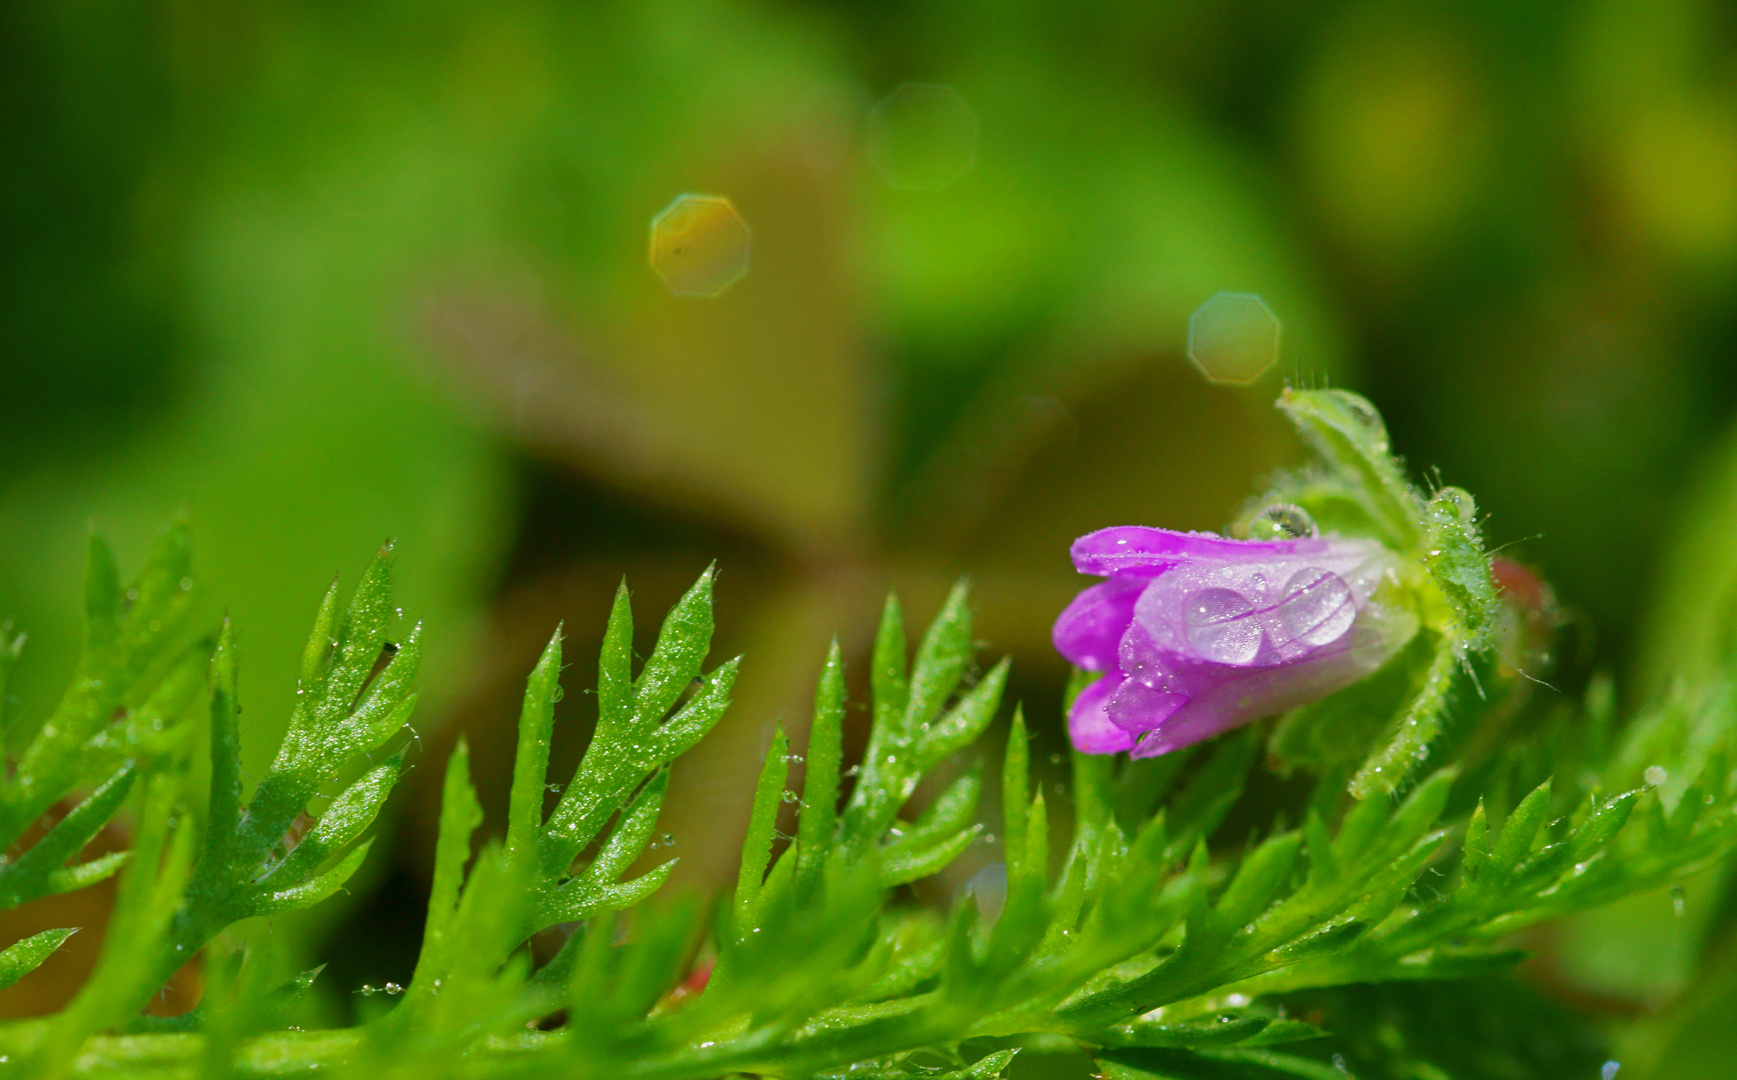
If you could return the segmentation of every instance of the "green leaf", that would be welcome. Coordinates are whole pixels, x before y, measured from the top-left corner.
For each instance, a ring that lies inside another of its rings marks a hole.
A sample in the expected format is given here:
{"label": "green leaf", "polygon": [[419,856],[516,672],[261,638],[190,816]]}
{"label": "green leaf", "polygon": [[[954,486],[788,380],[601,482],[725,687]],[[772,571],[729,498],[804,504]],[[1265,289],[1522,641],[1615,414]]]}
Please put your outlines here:
{"label": "green leaf", "polygon": [[1609,845],[1627,822],[1641,793],[1637,790],[1615,795],[1601,803],[1571,834],[1575,861],[1585,861]]}
{"label": "green leaf", "polygon": [[0,990],[11,986],[42,964],[68,938],[77,931],[78,927],[43,931],[22,940],[0,952]]}
{"label": "green leaf", "polygon": [[[0,849],[12,847],[27,828],[76,787],[96,784],[120,766],[142,736],[133,715],[165,681],[173,682],[186,652],[201,646],[187,644],[185,628],[192,606],[190,549],[184,523],[176,521],[164,532],[132,585],[123,591],[112,553],[101,537],[91,536],[87,569],[85,640],[74,676],[56,708],[28,740],[9,775],[0,776]],[[19,639],[0,641],[7,656],[16,657]],[[159,708],[173,704],[172,697],[157,696],[154,703]],[[179,716],[159,714],[154,719],[177,721]]]}
{"label": "green leaf", "polygon": [[557,627],[529,677],[519,724],[508,819],[507,850],[515,857],[530,858],[539,846],[543,825],[543,804],[546,791],[548,762],[554,722],[554,706],[561,694],[559,679],[562,659],[561,628]]}
{"label": "green leaf", "polygon": [[0,747],[9,743],[12,717],[11,704],[8,688],[11,672],[16,665],[22,653],[26,638],[23,633],[15,633],[11,621],[0,621]]}
{"label": "green leaf", "polygon": [[1401,463],[1390,454],[1388,434],[1380,415],[1366,399],[1349,391],[1333,389],[1305,390],[1287,386],[1277,405],[1332,472],[1350,483],[1347,489],[1391,548],[1410,550],[1419,540],[1418,521],[1421,515],[1421,499],[1405,476]]}
{"label": "green leaf", "polygon": [[928,770],[951,754],[974,742],[992,721],[999,706],[1011,663],[1009,659],[1004,658],[937,723],[923,732],[919,740],[914,767],[919,774]]}
{"label": "green leaf", "polygon": [[1293,831],[1270,837],[1242,860],[1231,883],[1219,900],[1215,910],[1223,925],[1229,928],[1237,928],[1253,919],[1268,906],[1288,880],[1303,842],[1302,834]]}
{"label": "green leaf", "polygon": [[968,585],[962,581],[953,587],[939,612],[929,626],[918,649],[908,686],[906,707],[899,727],[905,732],[922,732],[938,718],[945,703],[957,687],[970,661],[972,650],[971,627],[972,621],[968,606]]}
{"label": "green leaf", "polygon": [[783,799],[788,766],[785,759],[788,751],[788,742],[781,726],[775,730],[771,746],[764,760],[757,785],[747,832],[743,845],[735,897],[736,934],[746,934],[751,928],[751,915],[763,883],[770,859],[778,811]]}
{"label": "green leaf", "polygon": [[798,891],[810,897],[817,891],[828,857],[833,849],[838,817],[837,809],[842,755],[842,727],[844,712],[843,664],[836,636],[831,644],[825,666],[816,689],[814,712],[806,754],[806,771],[798,831]]}
{"label": "green leaf", "polygon": [[1226,1013],[1198,1020],[1173,1023],[1142,1021],[1107,1030],[1094,1040],[1107,1047],[1136,1048],[1201,1049],[1218,1047],[1275,1045],[1323,1037],[1328,1033],[1312,1025],[1299,1021],[1254,1015]]}
{"label": "green leaf", "polygon": [[401,774],[403,753],[399,751],[357,780],[331,803],[307,833],[296,843],[283,860],[259,880],[264,883],[299,881],[311,877],[334,855],[358,838],[374,820]]}
{"label": "green leaf", "polygon": [[1131,1048],[1104,1052],[1098,1059],[1105,1080],[1345,1080],[1346,1074],[1332,1066],[1293,1055],[1261,1049],[1184,1050]]}
{"label": "green leaf", "polygon": [[1497,871],[1511,873],[1527,853],[1550,811],[1551,781],[1547,780],[1530,793],[1510,815],[1503,827],[1494,849],[1492,859]]}
{"label": "green leaf", "polygon": [[1400,790],[1427,755],[1429,746],[1441,733],[1454,703],[1453,689],[1460,658],[1453,642],[1446,638],[1437,640],[1435,653],[1424,676],[1422,685],[1391,723],[1380,744],[1368,757],[1351,781],[1350,792],[1359,800]]}
{"label": "green leaf", "polygon": [[715,569],[709,568],[671,610],[661,628],[653,651],[632,688],[634,723],[642,728],[663,719],[686,687],[700,674],[702,662],[709,649],[713,630],[712,595]]}
{"label": "green leaf", "polygon": [[1009,883],[1025,875],[1024,858],[1027,828],[1027,809],[1029,793],[1029,746],[1022,708],[1015,708],[1005,750],[1002,780],[1002,803],[1004,810],[1004,846]]}
{"label": "green leaf", "polygon": [[909,734],[903,727],[909,701],[909,687],[906,669],[906,644],[901,610],[896,597],[889,594],[877,634],[872,658],[871,685],[873,704],[871,733],[859,776],[844,814],[844,840],[853,852],[878,839],[898,810],[898,793],[908,769],[899,760],[900,751],[908,752]]}
{"label": "green leaf", "polygon": [[408,993],[408,1002],[431,995],[448,962],[459,899],[464,879],[464,869],[471,856],[471,837],[483,821],[483,812],[470,779],[468,745],[462,735],[447,763],[436,845],[435,865],[421,951]]}
{"label": "green leaf", "polygon": [[[721,719],[728,705],[738,661],[727,662],[699,681],[690,699],[672,716],[667,715],[685,689],[694,683],[710,643],[713,572],[709,568],[667,614],[652,654],[636,680],[630,680],[632,621],[627,590],[619,587],[607,628],[599,666],[599,723],[581,764],[543,828],[539,845],[542,875],[546,886],[556,881],[647,778],[693,745]],[[527,708],[534,721],[539,714],[530,706],[535,684],[527,690]]]}
{"label": "green leaf", "polygon": [[1461,489],[1451,487],[1440,490],[1426,506],[1424,516],[1426,534],[1422,549],[1423,564],[1452,607],[1457,625],[1457,645],[1462,649],[1488,647],[1501,609],[1476,518],[1472,496]]}
{"label": "green leaf", "polygon": [[135,768],[124,767],[106,780],[18,859],[0,866],[0,909],[10,908],[42,896],[82,887],[113,873],[125,859],[125,852],[112,853],[68,872],[61,867],[86,845],[118,811],[132,787],[136,774]]}

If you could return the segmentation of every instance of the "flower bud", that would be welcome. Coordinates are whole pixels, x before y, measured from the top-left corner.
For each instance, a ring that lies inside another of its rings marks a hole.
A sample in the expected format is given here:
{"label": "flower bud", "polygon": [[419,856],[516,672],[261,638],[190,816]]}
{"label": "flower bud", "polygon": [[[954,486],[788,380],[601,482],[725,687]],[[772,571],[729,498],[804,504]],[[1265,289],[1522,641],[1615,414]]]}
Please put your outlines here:
{"label": "flower bud", "polygon": [[1076,540],[1071,552],[1077,570],[1109,578],[1085,590],[1065,609],[1054,627],[1054,645],[1073,664],[1104,675],[1080,693],[1069,712],[1070,737],[1080,752],[1155,756],[1198,742],[1225,730],[1323,697],[1373,673],[1409,641],[1419,624],[1408,608],[1376,598],[1385,583],[1395,581],[1396,555],[1374,540],[1308,535],[1272,540],[1236,540],[1210,534],[1131,526],[1099,530]]}

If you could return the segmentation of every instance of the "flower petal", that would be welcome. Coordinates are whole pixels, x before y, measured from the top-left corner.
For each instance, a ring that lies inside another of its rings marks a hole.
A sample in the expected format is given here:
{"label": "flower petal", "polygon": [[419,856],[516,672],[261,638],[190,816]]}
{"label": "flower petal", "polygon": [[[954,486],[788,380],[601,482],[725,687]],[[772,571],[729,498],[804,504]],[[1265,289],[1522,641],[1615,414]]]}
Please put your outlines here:
{"label": "flower petal", "polygon": [[1146,582],[1142,580],[1113,579],[1084,589],[1068,606],[1057,620],[1052,635],[1055,647],[1062,656],[1087,671],[1106,671],[1116,667],[1118,643],[1132,621],[1135,604]]}
{"label": "flower petal", "polygon": [[1239,564],[1259,562],[1282,556],[1324,553],[1331,548],[1334,541],[1320,537],[1278,541],[1251,541],[1226,538],[1210,532],[1185,532],[1138,526],[1122,526],[1098,530],[1076,540],[1069,551],[1076,567],[1082,573],[1109,576],[1155,577],[1180,564],[1193,561]]}
{"label": "flower petal", "polygon": [[1130,680],[1122,684],[1106,705],[1107,716],[1117,727],[1133,735],[1160,729],[1171,716],[1187,705],[1190,699],[1187,695],[1155,689],[1136,681]]}
{"label": "flower petal", "polygon": [[1135,736],[1115,725],[1110,719],[1105,707],[1108,699],[1124,681],[1118,673],[1111,672],[1085,688],[1077,697],[1069,713],[1068,725],[1071,742],[1081,753],[1100,754],[1111,754],[1133,749]]}

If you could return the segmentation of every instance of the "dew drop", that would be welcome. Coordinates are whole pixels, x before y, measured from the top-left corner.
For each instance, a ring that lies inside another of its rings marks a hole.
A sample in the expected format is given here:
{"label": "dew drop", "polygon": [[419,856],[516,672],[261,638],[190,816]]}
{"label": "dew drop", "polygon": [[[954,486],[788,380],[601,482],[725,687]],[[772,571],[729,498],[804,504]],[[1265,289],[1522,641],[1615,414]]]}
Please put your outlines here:
{"label": "dew drop", "polygon": [[1645,782],[1648,786],[1657,787],[1666,783],[1668,779],[1668,771],[1661,766],[1654,765],[1647,768],[1643,775]]}
{"label": "dew drop", "polygon": [[1680,884],[1673,884],[1670,894],[1673,912],[1676,917],[1681,918],[1685,913],[1686,900],[1684,887]]}
{"label": "dew drop", "polygon": [[1476,514],[1476,506],[1472,496],[1462,488],[1450,486],[1443,488],[1435,494],[1432,502],[1449,508],[1461,523],[1470,524],[1474,521]]}
{"label": "dew drop", "polygon": [[1600,1071],[1600,1080],[1616,1080],[1620,1070],[1621,1066],[1620,1062],[1613,1060],[1609,1060],[1602,1065]]}
{"label": "dew drop", "polygon": [[1323,569],[1310,567],[1299,570],[1286,582],[1283,598],[1273,612],[1275,635],[1284,643],[1297,642],[1313,647],[1330,644],[1345,635],[1355,621],[1357,612],[1355,598],[1348,584],[1339,576]]}
{"label": "dew drop", "polygon": [[1263,632],[1258,622],[1249,616],[1254,612],[1254,605],[1240,593],[1224,588],[1207,588],[1192,594],[1188,599],[1183,621],[1188,642],[1203,659],[1219,663],[1245,665],[1253,661],[1262,646]]}
{"label": "dew drop", "polygon": [[1257,513],[1251,521],[1248,532],[1251,540],[1279,541],[1315,537],[1319,535],[1319,529],[1310,515],[1303,509],[1291,504],[1280,503],[1267,506]]}
{"label": "dew drop", "polygon": [[1389,447],[1389,437],[1380,414],[1366,398],[1347,391],[1328,391],[1338,400],[1344,411],[1368,439],[1374,448],[1385,453]]}

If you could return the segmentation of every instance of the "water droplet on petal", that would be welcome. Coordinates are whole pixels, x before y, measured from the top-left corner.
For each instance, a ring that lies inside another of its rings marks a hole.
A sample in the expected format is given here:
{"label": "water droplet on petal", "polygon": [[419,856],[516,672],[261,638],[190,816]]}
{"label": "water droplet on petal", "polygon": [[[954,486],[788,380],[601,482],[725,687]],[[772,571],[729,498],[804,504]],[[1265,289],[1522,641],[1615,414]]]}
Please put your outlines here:
{"label": "water droplet on petal", "polygon": [[1263,640],[1263,627],[1251,616],[1255,606],[1239,592],[1223,588],[1208,588],[1196,592],[1187,597],[1184,618],[1185,632],[1189,643],[1202,658],[1215,662],[1234,665],[1248,665],[1258,656]]}
{"label": "water droplet on petal", "polygon": [[1321,568],[1305,568],[1296,572],[1286,583],[1283,598],[1273,611],[1274,635],[1279,644],[1298,642],[1311,647],[1330,644],[1344,635],[1354,623],[1357,611],[1353,594],[1348,584],[1337,575]]}

